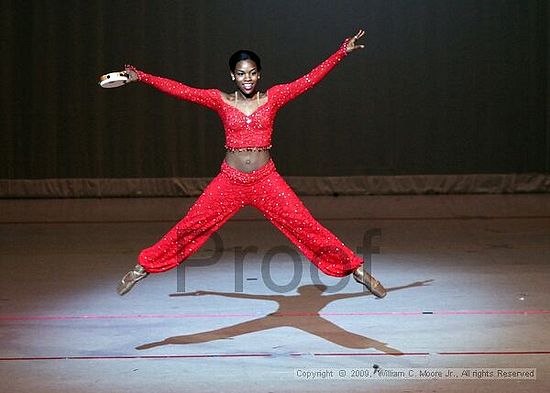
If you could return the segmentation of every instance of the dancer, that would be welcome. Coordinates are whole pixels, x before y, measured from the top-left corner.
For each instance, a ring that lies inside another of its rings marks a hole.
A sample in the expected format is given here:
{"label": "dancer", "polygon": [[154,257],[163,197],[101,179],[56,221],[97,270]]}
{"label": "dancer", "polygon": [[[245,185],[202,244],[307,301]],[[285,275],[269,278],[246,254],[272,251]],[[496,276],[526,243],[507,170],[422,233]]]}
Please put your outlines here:
{"label": "dancer", "polygon": [[353,274],[355,280],[364,285],[376,296],[381,298],[387,294],[385,288],[363,268],[363,261],[347,247],[333,234],[314,219],[306,208],[276,170],[270,155],[272,129],[276,112],[288,102],[306,91],[322,80],[347,54],[365,46],[356,43],[365,33],[361,29],[354,36],[346,39],[336,52],[306,75],[290,83],[272,86],[265,93],[257,89],[261,75],[261,60],[255,53],[247,50],[240,50],[233,54],[229,60],[230,75],[237,87],[233,93],[225,93],[215,89],[197,89],[172,80],[151,75],[127,64],[126,69],[131,81],[140,81],[170,95],[205,106],[216,111],[221,117],[225,130],[227,152],[219,173],[206,188],[182,220],[156,243],[139,254],[137,265],[123,277],[117,288],[118,294],[124,295],[139,281],[151,273],[163,272],[175,267],[196,252],[208,239],[217,230],[242,207],[250,205],[259,209],[263,215],[288,237],[308,259],[327,275],[339,277]]}

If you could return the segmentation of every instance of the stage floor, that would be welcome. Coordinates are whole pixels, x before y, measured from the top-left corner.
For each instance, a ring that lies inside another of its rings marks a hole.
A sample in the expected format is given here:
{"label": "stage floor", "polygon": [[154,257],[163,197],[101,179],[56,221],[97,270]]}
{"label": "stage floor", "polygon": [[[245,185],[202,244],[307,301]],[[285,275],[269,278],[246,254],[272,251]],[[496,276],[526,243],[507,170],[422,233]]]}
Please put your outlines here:
{"label": "stage floor", "polygon": [[[238,213],[188,263],[170,272],[149,276],[124,297],[115,294],[116,283],[134,263],[139,250],[153,243],[185,213],[193,199],[124,199],[0,200],[0,253],[2,272],[0,279],[0,375],[2,392],[204,392],[496,392],[550,392],[550,194],[528,195],[373,196],[361,197],[307,197],[303,200],[317,218],[371,264],[373,273],[390,291],[385,299],[376,299],[352,280],[331,278],[315,270],[274,227],[250,207]],[[507,368],[526,373],[502,375]]]}

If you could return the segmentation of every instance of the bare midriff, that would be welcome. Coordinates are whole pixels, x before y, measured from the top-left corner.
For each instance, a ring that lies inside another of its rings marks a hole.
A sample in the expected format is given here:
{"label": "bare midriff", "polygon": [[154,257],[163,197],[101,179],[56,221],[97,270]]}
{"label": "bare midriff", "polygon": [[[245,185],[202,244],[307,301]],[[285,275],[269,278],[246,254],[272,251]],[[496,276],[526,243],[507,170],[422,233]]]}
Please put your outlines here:
{"label": "bare midriff", "polygon": [[241,171],[249,173],[262,167],[268,162],[270,158],[270,153],[268,148],[263,150],[245,150],[241,151],[237,150],[228,150],[225,156],[225,160],[228,165]]}

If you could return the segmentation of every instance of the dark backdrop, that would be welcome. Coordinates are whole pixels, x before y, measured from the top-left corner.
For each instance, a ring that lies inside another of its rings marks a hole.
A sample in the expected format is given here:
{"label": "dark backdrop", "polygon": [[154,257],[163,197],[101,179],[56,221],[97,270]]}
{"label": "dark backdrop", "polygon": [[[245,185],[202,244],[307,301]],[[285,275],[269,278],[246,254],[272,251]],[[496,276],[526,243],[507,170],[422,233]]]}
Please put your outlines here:
{"label": "dark backdrop", "polygon": [[280,171],[286,175],[436,174],[549,172],[548,20],[550,8],[548,0],[347,0],[317,1],[295,0],[191,1],[147,0],[43,1],[1,1],[1,94],[0,179],[51,178],[189,177],[214,176],[223,157],[223,130],[215,112],[168,97],[141,83],[106,91],[96,85],[98,75],[119,69],[128,62],[148,72],[180,80],[194,86],[232,90],[225,59],[235,50],[244,47],[258,51],[264,64],[263,88],[299,77],[336,50],[344,38],[365,27],[367,49],[345,59],[321,84],[283,109],[277,118],[273,152]]}

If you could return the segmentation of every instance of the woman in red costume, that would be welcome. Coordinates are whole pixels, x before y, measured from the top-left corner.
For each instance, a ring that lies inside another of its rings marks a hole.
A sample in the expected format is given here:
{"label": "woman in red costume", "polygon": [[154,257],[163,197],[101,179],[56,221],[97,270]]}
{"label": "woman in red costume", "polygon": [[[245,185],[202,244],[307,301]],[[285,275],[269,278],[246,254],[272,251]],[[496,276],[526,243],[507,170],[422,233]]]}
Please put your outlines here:
{"label": "woman in red costume", "polygon": [[276,113],[288,102],[306,91],[322,80],[347,54],[365,47],[356,43],[365,33],[361,30],[354,36],[346,39],[336,52],[306,75],[290,83],[276,85],[263,92],[257,89],[261,73],[260,58],[252,52],[242,50],[235,53],[229,60],[231,76],[237,86],[233,93],[225,93],[215,89],[197,89],[172,80],[151,75],[138,70],[131,66],[125,66],[131,81],[140,81],[178,98],[200,104],[216,111],[221,118],[225,129],[227,151],[220,172],[206,188],[182,220],[156,243],[139,254],[137,265],[123,277],[116,291],[121,295],[128,292],[136,282],[144,278],[150,273],[160,273],[175,267],[196,252],[208,239],[217,230],[242,207],[250,205],[259,209],[267,219],[286,235],[311,262],[328,275],[340,277],[352,274],[356,280],[364,285],[377,297],[385,297],[386,291],[383,286],[367,272],[363,270],[362,259],[356,255],[333,234],[314,219],[302,203],[276,170],[270,155],[272,129]]}

